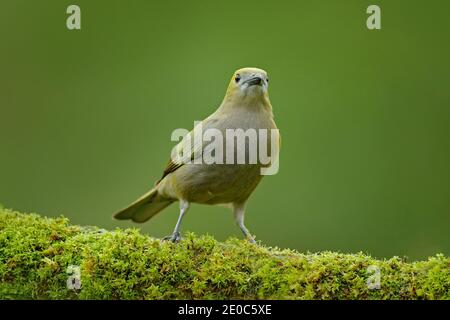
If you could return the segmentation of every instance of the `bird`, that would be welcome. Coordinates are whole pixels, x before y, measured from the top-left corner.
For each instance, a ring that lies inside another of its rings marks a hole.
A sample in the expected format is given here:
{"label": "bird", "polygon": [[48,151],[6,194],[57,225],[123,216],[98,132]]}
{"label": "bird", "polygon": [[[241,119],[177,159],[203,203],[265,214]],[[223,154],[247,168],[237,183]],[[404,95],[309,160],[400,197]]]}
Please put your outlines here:
{"label": "bird", "polygon": [[[181,239],[181,223],[189,208],[191,203],[215,205],[225,205],[233,210],[235,222],[250,243],[255,243],[254,237],[244,224],[244,217],[246,210],[246,202],[261,180],[263,175],[261,170],[273,164],[274,158],[278,159],[280,136],[276,125],[268,92],[269,79],[266,71],[258,68],[248,67],[234,71],[222,102],[216,111],[199,123],[173,148],[171,157],[161,177],[155,184],[153,188],[113,216],[116,220],[130,220],[142,224],[173,203],[179,201],[179,216],[172,234],[162,239],[178,243]],[[271,163],[264,162],[260,159],[250,162],[250,140],[245,140],[244,146],[230,142],[236,138],[227,135],[228,130],[240,130],[244,132],[265,130],[274,134],[274,139],[270,135],[256,137],[260,146],[266,144]],[[196,152],[201,149],[205,151],[207,142],[203,141],[195,142],[195,133],[200,125],[204,133],[208,129],[224,138],[225,147],[216,149],[218,159],[224,161],[213,163],[201,162],[202,152]],[[228,158],[228,149],[235,153],[244,152],[245,162],[239,162],[234,154]],[[187,145],[192,149],[184,149]],[[192,148],[192,139],[194,143]]]}

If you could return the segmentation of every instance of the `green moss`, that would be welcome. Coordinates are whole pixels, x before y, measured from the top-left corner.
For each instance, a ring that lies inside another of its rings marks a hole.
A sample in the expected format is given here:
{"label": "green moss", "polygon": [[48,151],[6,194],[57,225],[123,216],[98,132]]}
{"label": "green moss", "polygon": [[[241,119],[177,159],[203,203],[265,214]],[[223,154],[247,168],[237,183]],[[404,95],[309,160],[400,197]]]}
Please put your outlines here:
{"label": "green moss", "polygon": [[[20,298],[45,299],[323,299],[450,299],[450,259],[441,255],[432,256],[426,261],[408,262],[396,257],[386,260],[377,260],[362,253],[350,254],[328,252],[302,254],[295,251],[253,245],[244,240],[232,239],[222,243],[209,236],[197,236],[191,233],[186,235],[183,241],[177,244],[161,241],[141,234],[133,229],[107,231],[93,227],[73,226],[64,218],[49,219],[33,214],[25,214],[0,208],[0,299]],[[79,267],[81,278],[81,289],[69,289],[67,283],[69,266]],[[372,273],[367,270],[370,265],[380,269],[380,289],[369,289],[367,282]]]}

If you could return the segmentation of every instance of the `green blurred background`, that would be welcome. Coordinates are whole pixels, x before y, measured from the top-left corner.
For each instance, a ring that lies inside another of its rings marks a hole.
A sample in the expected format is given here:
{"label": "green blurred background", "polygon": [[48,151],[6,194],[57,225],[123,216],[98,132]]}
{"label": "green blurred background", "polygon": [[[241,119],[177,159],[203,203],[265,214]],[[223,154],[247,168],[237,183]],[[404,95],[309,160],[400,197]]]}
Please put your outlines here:
{"label": "green blurred background", "polygon": [[[113,221],[110,215],[149,189],[160,176],[173,146],[169,136],[174,128],[188,128],[214,111],[222,99],[229,79],[236,68],[254,66],[266,69],[271,77],[270,93],[277,123],[283,138],[279,174],[265,178],[250,200],[246,218],[248,228],[265,244],[304,251],[335,250],[346,252],[365,251],[377,257],[396,255],[419,259],[440,252],[450,255],[450,50],[449,1],[223,1],[40,1],[0,0],[0,201],[5,207],[52,216],[63,214],[78,224],[97,225],[106,228],[135,226],[158,238],[172,232],[178,213],[177,205],[172,206],[144,225]],[[241,235],[227,208],[193,205],[183,224],[183,231],[212,234],[220,240]],[[366,7],[376,3],[382,8],[382,30],[372,32],[366,28]],[[66,27],[66,8],[70,3],[81,6],[82,31],[69,31]]]}

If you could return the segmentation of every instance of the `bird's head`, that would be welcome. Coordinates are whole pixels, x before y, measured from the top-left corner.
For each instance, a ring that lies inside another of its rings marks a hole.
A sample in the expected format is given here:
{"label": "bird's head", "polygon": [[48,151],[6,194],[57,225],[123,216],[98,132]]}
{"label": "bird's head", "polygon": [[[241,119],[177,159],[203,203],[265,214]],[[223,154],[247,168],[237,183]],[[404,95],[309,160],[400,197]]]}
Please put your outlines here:
{"label": "bird's head", "polygon": [[270,104],[268,94],[268,87],[269,79],[266,71],[256,68],[243,68],[235,71],[230,81],[225,98],[225,100],[231,102],[246,101],[250,103],[259,101]]}

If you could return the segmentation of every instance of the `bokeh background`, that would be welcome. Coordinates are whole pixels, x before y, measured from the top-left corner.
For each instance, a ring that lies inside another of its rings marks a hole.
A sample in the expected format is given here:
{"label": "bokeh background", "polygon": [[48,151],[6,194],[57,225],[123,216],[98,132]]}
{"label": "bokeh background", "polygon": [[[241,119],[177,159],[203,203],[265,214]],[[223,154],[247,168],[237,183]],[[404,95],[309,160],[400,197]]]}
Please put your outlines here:
{"label": "bokeh background", "polygon": [[[246,66],[256,66],[267,70],[271,79],[270,96],[283,140],[279,174],[265,178],[250,200],[246,218],[247,226],[264,244],[307,251],[334,250],[345,252],[364,251],[376,257],[405,256],[418,260],[439,252],[450,254],[450,30],[448,18],[450,1],[232,1],[86,1],[46,1],[0,0],[0,201],[5,207],[52,216],[65,215],[77,224],[97,225],[106,228],[137,226],[152,236],[161,237],[171,232],[178,216],[178,206],[173,205],[144,225],[113,221],[112,214],[148,190],[160,176],[173,146],[169,136],[174,128],[188,128],[214,111],[222,99],[229,79],[235,69]],[[212,234],[220,240],[241,235],[227,208],[193,205],[183,224],[183,231]],[[376,3],[382,8],[382,30],[372,32],[366,28],[366,7]],[[66,8],[70,3],[81,6],[82,31],[69,31],[66,27]]]}

